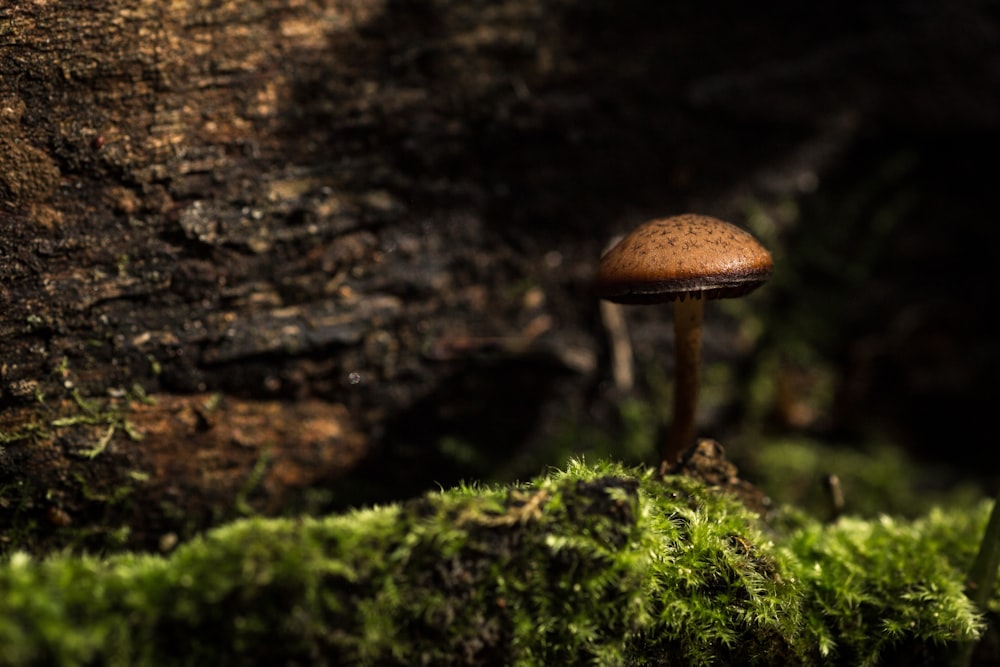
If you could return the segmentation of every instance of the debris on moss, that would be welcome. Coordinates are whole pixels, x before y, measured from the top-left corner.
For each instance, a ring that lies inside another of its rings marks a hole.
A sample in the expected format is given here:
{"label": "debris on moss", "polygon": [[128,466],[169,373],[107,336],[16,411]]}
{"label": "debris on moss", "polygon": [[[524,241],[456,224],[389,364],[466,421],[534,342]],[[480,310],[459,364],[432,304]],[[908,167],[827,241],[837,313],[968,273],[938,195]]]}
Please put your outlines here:
{"label": "debris on moss", "polygon": [[682,476],[658,480],[651,472],[614,465],[572,463],[567,469],[516,487],[461,487],[405,503],[323,518],[245,519],[210,532],[164,556],[125,554],[102,559],[66,554],[36,560],[24,554],[11,554],[0,567],[0,664],[206,664],[515,665],[600,664],[604,665],[813,664],[833,660],[840,664],[933,664],[948,648],[980,637],[983,623],[964,594],[962,573],[973,558],[989,507],[936,512],[916,521],[845,519],[831,526],[805,518],[786,533],[774,532],[733,498]]}

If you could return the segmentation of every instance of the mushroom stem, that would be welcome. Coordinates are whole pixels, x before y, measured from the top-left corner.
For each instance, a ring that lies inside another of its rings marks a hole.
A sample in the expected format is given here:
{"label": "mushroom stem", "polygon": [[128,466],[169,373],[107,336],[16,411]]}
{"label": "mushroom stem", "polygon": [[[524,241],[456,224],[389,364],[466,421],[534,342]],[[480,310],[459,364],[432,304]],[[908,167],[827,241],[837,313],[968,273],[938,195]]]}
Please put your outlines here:
{"label": "mushroom stem", "polygon": [[693,294],[676,300],[674,307],[675,347],[675,377],[673,421],[666,440],[661,449],[661,465],[668,465],[679,461],[681,453],[693,444],[695,435],[695,417],[698,401],[700,370],[701,331],[703,311],[703,300],[700,294]]}

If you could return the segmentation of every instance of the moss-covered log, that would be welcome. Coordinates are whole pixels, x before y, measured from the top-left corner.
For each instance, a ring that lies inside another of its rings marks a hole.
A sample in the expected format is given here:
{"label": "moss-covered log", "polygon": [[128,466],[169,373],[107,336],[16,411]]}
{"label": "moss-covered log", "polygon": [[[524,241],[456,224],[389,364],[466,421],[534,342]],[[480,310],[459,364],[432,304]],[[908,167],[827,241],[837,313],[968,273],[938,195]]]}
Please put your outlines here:
{"label": "moss-covered log", "polygon": [[978,637],[984,626],[963,592],[962,572],[971,559],[989,507],[937,513],[913,522],[844,520],[834,525],[788,520],[780,533],[765,533],[755,516],[730,497],[682,476],[659,481],[652,474],[613,466],[572,464],[568,470],[515,488],[458,488],[407,503],[317,519],[248,519],[216,530],[165,557],[120,555],[104,560],[66,555],[37,560],[15,553],[0,569],[0,663],[6,665],[148,664],[571,665],[678,665],[935,664],[958,643]]}

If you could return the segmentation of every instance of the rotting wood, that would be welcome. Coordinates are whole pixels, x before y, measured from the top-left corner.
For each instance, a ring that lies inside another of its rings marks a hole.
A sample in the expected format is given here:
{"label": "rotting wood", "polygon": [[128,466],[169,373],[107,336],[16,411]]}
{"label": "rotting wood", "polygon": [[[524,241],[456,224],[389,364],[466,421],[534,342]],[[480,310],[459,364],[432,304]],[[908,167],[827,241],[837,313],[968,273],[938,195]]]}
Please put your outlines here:
{"label": "rotting wood", "polygon": [[[241,480],[266,448],[269,455],[252,506],[278,512],[290,489],[305,489],[306,452],[314,451],[314,475],[334,485],[369,450],[373,424],[405,408],[451,372],[447,364],[422,353],[439,336],[512,336],[541,315],[508,288],[533,270],[487,230],[478,214],[481,184],[450,178],[445,167],[469,135],[469,126],[508,106],[519,94],[511,85],[550,75],[551,66],[522,44],[559,13],[537,13],[528,3],[508,1],[487,16],[438,3],[387,12],[387,3],[367,0],[23,2],[0,7],[0,533],[6,529],[8,545],[33,548],[44,544],[107,546],[100,539],[82,539],[78,531],[92,525],[99,535],[127,526],[127,544],[154,548],[162,537],[230,514]],[[154,418],[151,409],[125,398],[136,390],[158,403],[158,415],[216,394],[263,420],[243,444],[208,442],[177,418]],[[10,545],[15,528],[43,524],[52,512],[71,517],[76,537],[44,536]],[[276,427],[298,417],[344,429],[319,450],[310,449],[307,432]],[[116,403],[116,425],[84,414],[80,405]],[[430,59],[449,72],[438,81],[416,64]],[[112,489],[127,489],[127,512]]]}

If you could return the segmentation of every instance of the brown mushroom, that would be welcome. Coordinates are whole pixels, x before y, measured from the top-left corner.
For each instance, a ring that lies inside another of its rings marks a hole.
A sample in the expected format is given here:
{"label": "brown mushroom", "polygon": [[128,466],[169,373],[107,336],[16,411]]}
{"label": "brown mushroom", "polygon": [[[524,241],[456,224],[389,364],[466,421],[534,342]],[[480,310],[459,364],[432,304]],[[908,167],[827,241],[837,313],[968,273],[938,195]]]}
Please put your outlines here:
{"label": "brown mushroom", "polygon": [[647,222],[626,236],[602,257],[593,284],[594,295],[614,302],[628,304],[674,303],[675,349],[676,372],[673,421],[667,439],[660,447],[661,470],[679,459],[681,453],[694,442],[696,409],[698,397],[703,299],[729,298],[747,294],[765,282],[771,273],[773,264],[770,253],[749,233],[732,224],[708,216],[686,214]]}

